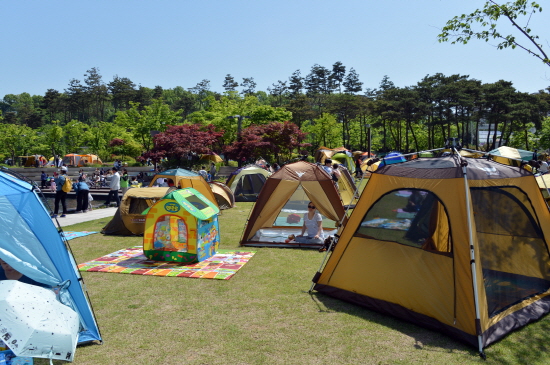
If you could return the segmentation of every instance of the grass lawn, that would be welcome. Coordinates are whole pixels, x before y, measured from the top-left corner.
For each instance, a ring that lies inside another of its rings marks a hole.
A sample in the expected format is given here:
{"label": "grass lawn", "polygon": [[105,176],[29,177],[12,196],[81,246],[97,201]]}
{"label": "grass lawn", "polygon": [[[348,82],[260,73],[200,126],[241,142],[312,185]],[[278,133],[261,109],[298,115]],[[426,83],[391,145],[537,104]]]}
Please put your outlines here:
{"label": "grass lawn", "polygon": [[[103,345],[90,345],[77,348],[74,363],[83,365],[128,364],[407,364],[549,364],[550,316],[519,330],[486,349],[487,361],[482,361],[474,349],[444,335],[317,293],[309,294],[311,279],[320,266],[324,255],[315,250],[270,248],[247,248],[258,252],[230,281],[104,273],[82,273],[104,341]],[[95,234],[68,241],[76,260],[81,263],[127,247],[141,244],[141,237],[106,236]],[[237,248],[247,218],[253,203],[237,203],[237,207],[223,212],[220,217],[221,249]],[[65,231],[99,231],[110,219],[101,219],[64,228]],[[48,364],[47,360],[39,359],[34,364]]]}

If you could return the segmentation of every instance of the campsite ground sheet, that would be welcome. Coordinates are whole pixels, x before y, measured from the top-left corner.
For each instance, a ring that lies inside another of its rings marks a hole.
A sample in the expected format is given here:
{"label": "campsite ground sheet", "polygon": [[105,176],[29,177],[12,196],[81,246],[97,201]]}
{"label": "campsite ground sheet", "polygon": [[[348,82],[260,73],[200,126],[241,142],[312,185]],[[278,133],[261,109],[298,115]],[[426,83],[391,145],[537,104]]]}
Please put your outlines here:
{"label": "campsite ground sheet", "polygon": [[122,273],[130,274],[164,276],[199,278],[229,280],[238,270],[242,268],[255,253],[255,251],[247,251],[225,250],[219,249],[215,255],[208,259],[198,263],[186,265],[174,262],[155,261],[147,259],[143,254],[142,246],[136,246],[121,250],[82,264],[78,265],[79,271]]}
{"label": "campsite ground sheet", "polygon": [[63,234],[66,239],[67,240],[68,240],[89,235],[92,234],[99,233],[96,231],[83,231],[79,232],[71,231],[64,231]]}

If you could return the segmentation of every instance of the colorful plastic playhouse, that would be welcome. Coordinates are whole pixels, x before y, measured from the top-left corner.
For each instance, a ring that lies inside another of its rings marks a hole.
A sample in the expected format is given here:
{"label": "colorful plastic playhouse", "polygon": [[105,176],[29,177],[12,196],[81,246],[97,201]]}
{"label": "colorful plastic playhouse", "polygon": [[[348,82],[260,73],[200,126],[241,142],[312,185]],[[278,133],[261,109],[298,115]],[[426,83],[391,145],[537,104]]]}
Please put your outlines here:
{"label": "colorful plastic playhouse", "polygon": [[214,255],[217,251],[220,239],[217,215],[220,209],[194,188],[186,188],[172,191],[144,212],[146,216],[143,243],[144,255],[152,260],[190,263],[202,261]]}

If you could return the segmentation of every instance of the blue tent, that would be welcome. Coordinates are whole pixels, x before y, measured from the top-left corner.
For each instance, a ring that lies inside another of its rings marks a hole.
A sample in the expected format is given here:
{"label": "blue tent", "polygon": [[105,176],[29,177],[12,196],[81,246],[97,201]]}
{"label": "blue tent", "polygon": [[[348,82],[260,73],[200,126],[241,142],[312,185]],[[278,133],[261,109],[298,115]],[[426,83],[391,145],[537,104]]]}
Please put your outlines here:
{"label": "blue tent", "polygon": [[32,185],[0,170],[0,259],[32,281],[51,287],[56,287],[59,291],[58,297],[61,302],[76,311],[80,315],[81,329],[79,333],[78,344],[102,341],[98,326],[83,286],[83,282],[74,259],[68,248],[67,242],[62,237],[52,221],[49,214]]}
{"label": "blue tent", "polygon": [[380,167],[387,165],[397,163],[404,162],[408,161],[406,159],[401,153],[397,152],[390,152],[385,156],[383,157],[379,166]]}

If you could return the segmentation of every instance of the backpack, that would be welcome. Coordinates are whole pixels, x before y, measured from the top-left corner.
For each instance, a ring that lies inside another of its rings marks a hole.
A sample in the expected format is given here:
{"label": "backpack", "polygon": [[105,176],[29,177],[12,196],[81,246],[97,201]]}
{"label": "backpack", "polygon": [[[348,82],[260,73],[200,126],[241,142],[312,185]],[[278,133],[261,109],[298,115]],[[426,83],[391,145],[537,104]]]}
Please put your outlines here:
{"label": "backpack", "polygon": [[72,189],[72,185],[71,180],[67,177],[65,177],[65,181],[61,188],[62,190],[63,191],[67,193],[71,191]]}

